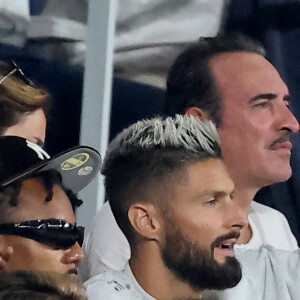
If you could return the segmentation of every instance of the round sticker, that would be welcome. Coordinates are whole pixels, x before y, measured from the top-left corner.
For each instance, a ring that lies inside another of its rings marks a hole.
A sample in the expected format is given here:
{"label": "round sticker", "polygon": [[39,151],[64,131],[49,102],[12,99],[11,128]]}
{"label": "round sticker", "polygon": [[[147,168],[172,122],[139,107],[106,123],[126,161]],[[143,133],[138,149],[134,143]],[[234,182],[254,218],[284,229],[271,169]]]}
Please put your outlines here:
{"label": "round sticker", "polygon": [[74,169],[78,168],[84,164],[89,160],[89,154],[87,153],[79,153],[70,158],[69,158],[62,163],[61,165],[61,169],[65,171],[73,170]]}
{"label": "round sticker", "polygon": [[84,167],[78,170],[78,175],[81,176],[85,176],[89,174],[93,171],[93,167],[89,166],[84,166]]}

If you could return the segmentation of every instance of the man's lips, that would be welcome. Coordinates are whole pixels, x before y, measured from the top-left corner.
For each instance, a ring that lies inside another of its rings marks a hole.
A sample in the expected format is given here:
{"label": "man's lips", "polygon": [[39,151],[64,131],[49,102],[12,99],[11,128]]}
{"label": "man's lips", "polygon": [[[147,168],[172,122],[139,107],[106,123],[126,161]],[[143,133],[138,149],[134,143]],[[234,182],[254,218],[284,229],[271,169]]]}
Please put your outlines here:
{"label": "man's lips", "polygon": [[291,140],[291,133],[286,133],[281,137],[273,142],[270,146],[269,148],[274,151],[280,152],[284,154],[291,154],[291,151],[293,147]]}
{"label": "man's lips", "polygon": [[212,253],[214,253],[214,250],[217,249],[218,251],[222,251],[223,255],[228,256],[234,256],[234,253],[233,248],[238,239],[240,235],[240,233],[238,232],[231,232],[227,234],[219,237],[213,242],[212,247]]}
{"label": "man's lips", "polygon": [[69,270],[66,272],[68,275],[73,275],[77,276],[77,272],[78,273],[76,268],[73,268]]}
{"label": "man's lips", "polygon": [[228,239],[223,241],[219,244],[218,243],[215,247],[222,249],[233,249],[234,244],[236,243],[237,239],[233,238],[232,239]]}
{"label": "man's lips", "polygon": [[274,144],[271,148],[271,150],[278,151],[278,150],[282,150],[282,151],[287,153],[291,153],[292,147],[293,147],[291,142],[278,142]]}
{"label": "man's lips", "polygon": [[218,244],[214,247],[216,248],[221,251],[222,251],[223,254],[227,256],[234,256],[234,253],[233,248],[237,240],[238,239],[233,238],[232,239],[228,239],[223,241],[219,244]]}

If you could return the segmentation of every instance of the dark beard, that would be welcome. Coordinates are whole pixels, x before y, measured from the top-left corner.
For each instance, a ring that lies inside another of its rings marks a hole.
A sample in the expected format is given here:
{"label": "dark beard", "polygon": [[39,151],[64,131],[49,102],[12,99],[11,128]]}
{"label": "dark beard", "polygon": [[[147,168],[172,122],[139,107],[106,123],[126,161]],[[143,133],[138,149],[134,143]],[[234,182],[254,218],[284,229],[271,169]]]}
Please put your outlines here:
{"label": "dark beard", "polygon": [[241,279],[242,275],[240,264],[235,257],[226,257],[225,261],[221,266],[213,257],[214,246],[216,245],[216,241],[224,240],[228,238],[236,237],[235,233],[220,237],[212,244],[210,251],[202,247],[198,244],[192,242],[186,239],[179,230],[173,231],[176,226],[169,230],[166,237],[166,245],[162,252],[163,259],[166,266],[181,280],[188,283],[192,288],[196,290],[211,289],[222,290],[236,286]]}

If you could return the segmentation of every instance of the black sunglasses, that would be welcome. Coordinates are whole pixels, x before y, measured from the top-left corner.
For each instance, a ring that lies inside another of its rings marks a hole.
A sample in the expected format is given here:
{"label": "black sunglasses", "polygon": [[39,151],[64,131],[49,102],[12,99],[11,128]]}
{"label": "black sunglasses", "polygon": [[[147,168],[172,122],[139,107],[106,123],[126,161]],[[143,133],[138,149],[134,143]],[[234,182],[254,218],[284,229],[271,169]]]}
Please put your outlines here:
{"label": "black sunglasses", "polygon": [[74,225],[63,220],[57,219],[46,219],[42,220],[33,220],[15,223],[0,224],[0,234],[12,235],[19,236],[27,238],[32,239],[48,246],[52,247],[56,249],[70,249],[77,241],[81,247],[82,246],[84,235],[84,227]]}
{"label": "black sunglasses", "polygon": [[33,82],[27,77],[26,76],[23,71],[16,63],[14,60],[11,60],[10,62],[13,68],[13,69],[0,80],[0,85],[9,77],[13,75],[13,74],[17,74],[21,77],[25,84],[26,84],[33,87],[35,86]]}

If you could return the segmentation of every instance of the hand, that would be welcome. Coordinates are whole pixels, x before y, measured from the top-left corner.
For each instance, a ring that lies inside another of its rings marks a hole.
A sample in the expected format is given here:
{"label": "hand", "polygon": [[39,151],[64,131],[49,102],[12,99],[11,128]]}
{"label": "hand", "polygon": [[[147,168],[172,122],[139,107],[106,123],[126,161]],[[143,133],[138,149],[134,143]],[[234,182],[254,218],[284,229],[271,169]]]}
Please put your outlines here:
{"label": "hand", "polygon": [[6,266],[9,260],[13,253],[13,248],[10,246],[7,247],[7,248],[0,252],[0,272],[6,270]]}

